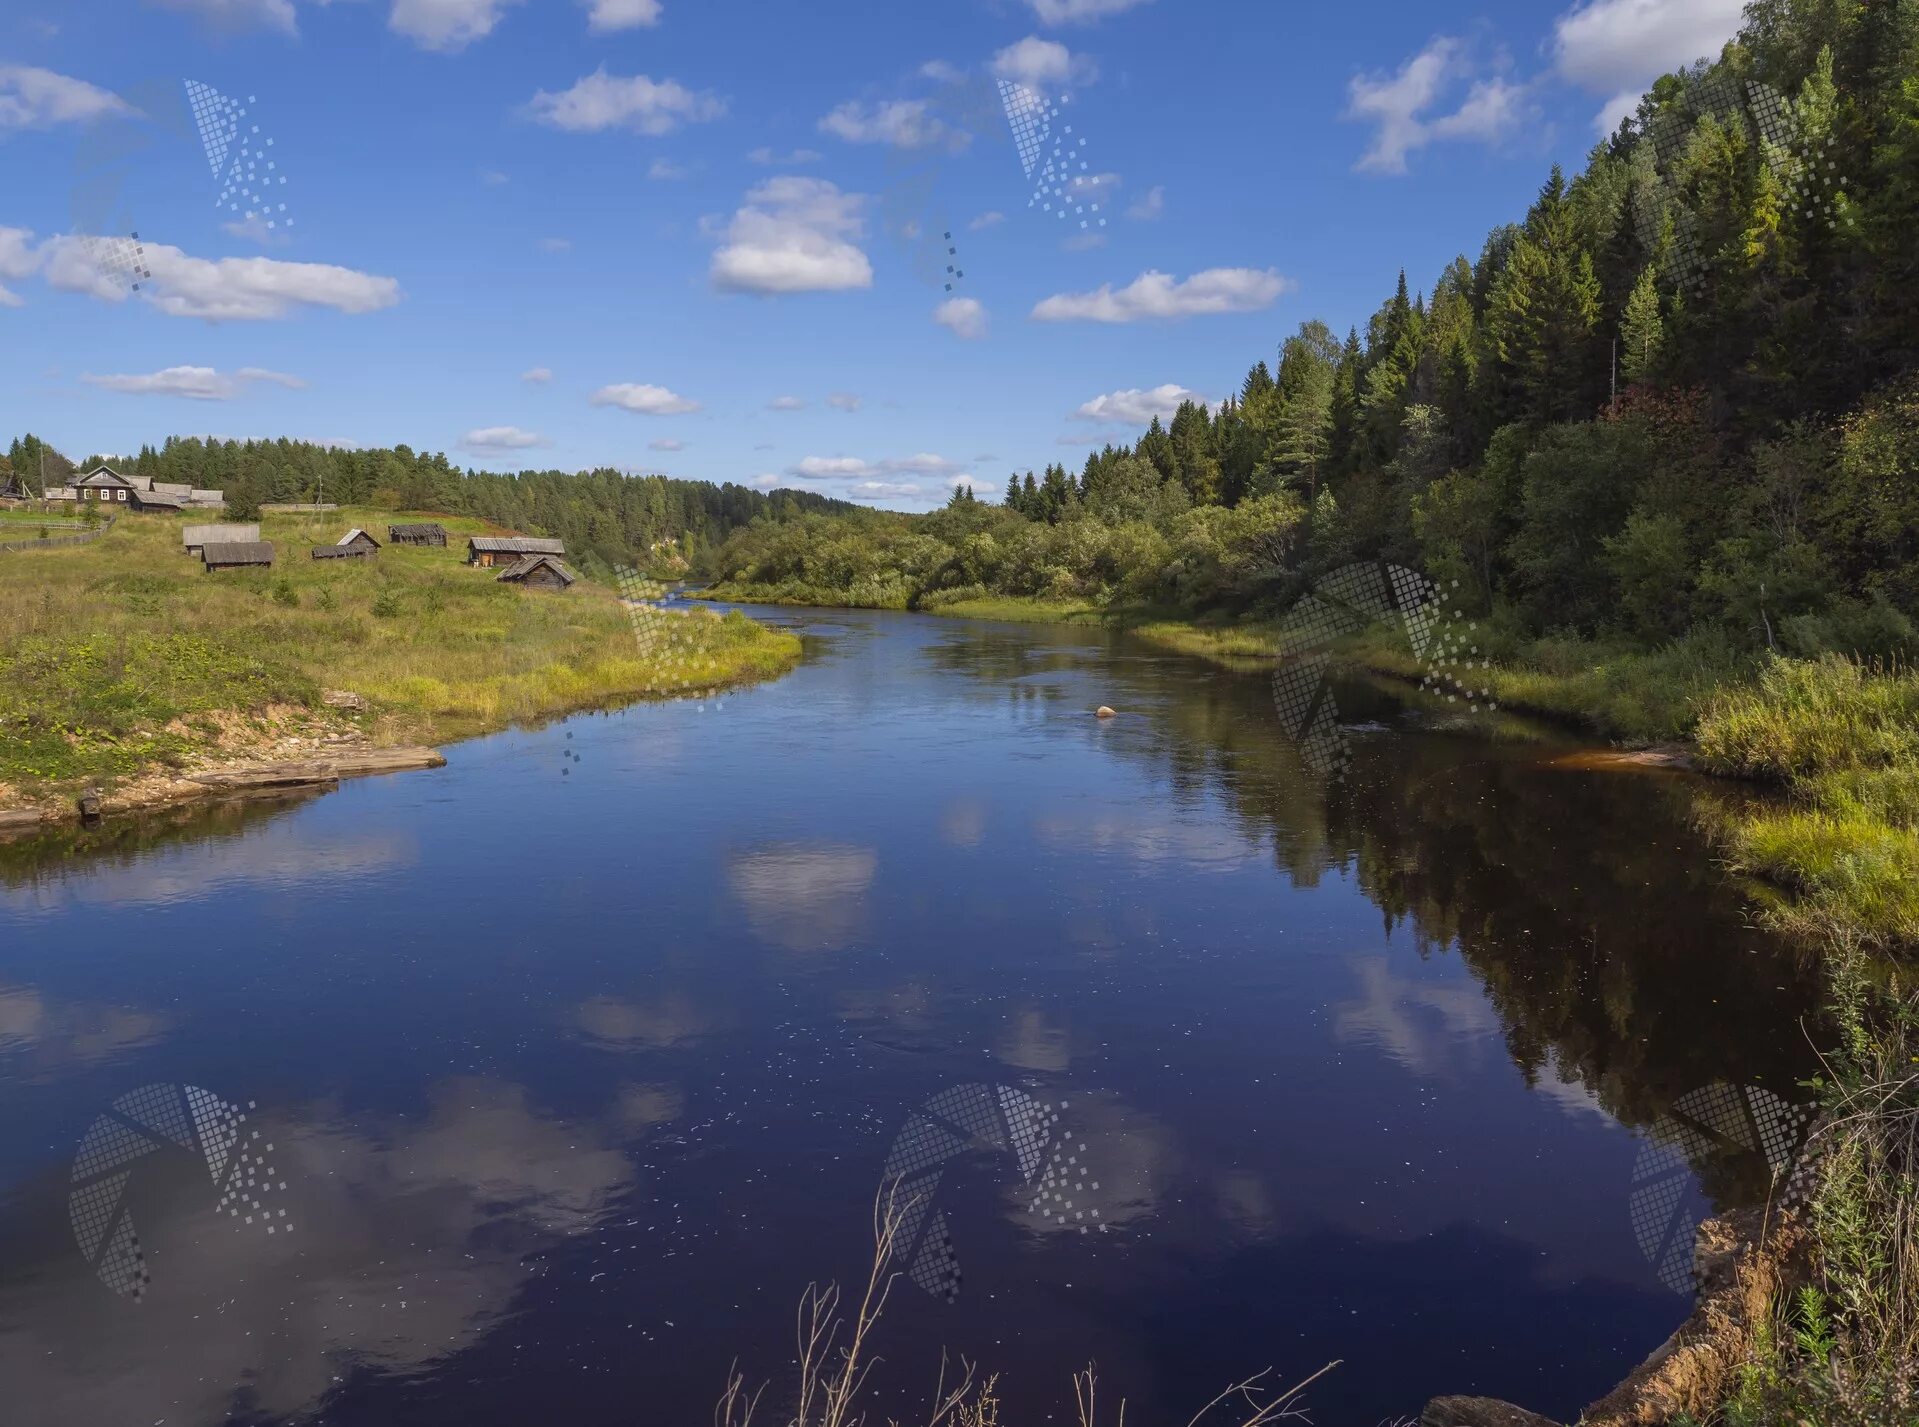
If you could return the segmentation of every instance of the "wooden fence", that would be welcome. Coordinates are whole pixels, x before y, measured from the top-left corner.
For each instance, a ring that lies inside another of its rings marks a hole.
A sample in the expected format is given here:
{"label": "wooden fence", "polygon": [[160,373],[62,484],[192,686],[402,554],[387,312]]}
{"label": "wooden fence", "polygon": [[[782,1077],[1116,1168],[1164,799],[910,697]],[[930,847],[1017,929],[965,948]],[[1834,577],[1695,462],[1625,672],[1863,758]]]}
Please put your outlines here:
{"label": "wooden fence", "polygon": [[[98,528],[75,535],[51,536],[26,540],[0,542],[0,553],[16,551],[57,548],[90,543],[98,539],[113,527],[119,517],[115,516],[106,519]],[[50,523],[46,528],[85,529],[77,523],[65,522],[57,525]]]}

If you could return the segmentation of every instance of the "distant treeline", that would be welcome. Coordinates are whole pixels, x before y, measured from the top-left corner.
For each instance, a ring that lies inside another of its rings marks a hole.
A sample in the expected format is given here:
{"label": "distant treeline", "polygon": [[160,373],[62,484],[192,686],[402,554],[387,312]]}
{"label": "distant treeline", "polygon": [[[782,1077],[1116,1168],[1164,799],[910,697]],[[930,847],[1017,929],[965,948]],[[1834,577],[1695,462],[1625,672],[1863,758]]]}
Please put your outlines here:
{"label": "distant treeline", "polygon": [[1753,645],[1900,645],[1919,605],[1919,0],[1757,0],[1717,62],[1663,78],[1571,180],[1555,169],[1522,222],[1495,228],[1476,259],[1456,258],[1422,294],[1404,278],[1364,326],[1344,335],[1308,321],[1215,409],[1190,401],[1134,442],[1094,452],[1076,474],[1060,466],[1008,482],[1003,509],[960,501],[940,519],[902,524],[861,516],[740,532],[714,557],[721,577],[737,585],[784,586],[790,597],[921,604],[959,590],[1254,609],[1282,607],[1326,571],[1353,560],[1388,559],[1423,568],[1480,609],[1498,609],[1515,635],[1567,632],[1655,644],[1692,629]]}
{"label": "distant treeline", "polygon": [[[246,514],[264,503],[327,502],[474,516],[517,530],[563,538],[577,559],[666,570],[668,544],[689,562],[756,518],[780,523],[802,513],[846,513],[859,507],[804,491],[763,492],[738,485],[681,480],[655,475],[632,476],[607,467],[573,474],[554,470],[501,474],[458,469],[441,453],[415,453],[410,447],[351,449],[290,440],[246,441],[174,437],[131,455],[95,454],[79,465],[83,469],[105,462],[126,473],[226,492],[230,509]],[[11,472],[33,489],[61,484],[73,474],[76,463],[30,434],[14,440],[0,472],[0,487]]]}

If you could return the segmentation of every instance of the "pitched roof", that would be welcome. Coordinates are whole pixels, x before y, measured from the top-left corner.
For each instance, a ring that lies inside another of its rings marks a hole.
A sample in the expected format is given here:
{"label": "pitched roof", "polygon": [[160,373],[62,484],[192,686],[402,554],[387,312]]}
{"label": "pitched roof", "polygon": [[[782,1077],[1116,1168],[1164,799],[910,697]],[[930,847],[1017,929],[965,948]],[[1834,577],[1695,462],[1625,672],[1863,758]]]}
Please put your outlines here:
{"label": "pitched roof", "polygon": [[108,466],[102,465],[83,475],[74,479],[73,485],[77,487],[94,487],[114,484],[131,489],[136,483],[121,475]]}
{"label": "pitched roof", "polygon": [[445,534],[444,527],[433,523],[418,523],[416,524],[397,524],[389,526],[390,537],[395,539],[411,535],[430,535],[434,533]]}
{"label": "pitched roof", "polygon": [[376,538],[364,529],[355,527],[351,529],[335,543],[341,546],[345,546],[351,544],[358,538],[362,537],[376,546],[380,545]]}
{"label": "pitched roof", "polygon": [[312,547],[312,557],[318,559],[335,558],[365,558],[367,553],[363,547],[341,544],[316,546]]}
{"label": "pitched roof", "polygon": [[260,537],[260,524],[214,523],[185,526],[182,531],[182,546],[191,546],[234,541],[258,541]]}
{"label": "pitched roof", "polygon": [[538,554],[523,557],[504,569],[496,576],[496,580],[519,582],[536,569],[545,566],[557,573],[564,584],[570,586],[577,578],[557,557],[547,554]]}
{"label": "pitched roof", "polygon": [[271,542],[261,541],[224,541],[206,545],[203,550],[203,561],[207,566],[226,565],[239,565],[271,563],[274,556],[274,548]]}
{"label": "pitched roof", "polygon": [[471,537],[468,544],[473,551],[481,553],[506,553],[522,555],[546,554],[555,555],[565,555],[564,540],[519,536],[511,537]]}

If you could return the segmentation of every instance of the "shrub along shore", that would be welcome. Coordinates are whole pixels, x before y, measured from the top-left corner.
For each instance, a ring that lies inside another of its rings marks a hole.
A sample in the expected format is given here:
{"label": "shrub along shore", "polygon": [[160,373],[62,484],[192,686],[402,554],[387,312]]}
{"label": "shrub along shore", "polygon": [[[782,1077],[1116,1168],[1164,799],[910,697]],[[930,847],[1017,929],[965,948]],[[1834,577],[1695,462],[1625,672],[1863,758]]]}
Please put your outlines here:
{"label": "shrub along shore", "polygon": [[[588,708],[717,689],[776,676],[797,662],[800,641],[737,616],[659,614],[636,622],[611,586],[583,578],[565,592],[516,588],[463,563],[466,535],[503,533],[476,520],[348,508],[333,514],[264,516],[262,535],[277,546],[273,568],[209,573],[181,547],[182,518],[130,515],[89,546],[0,554],[0,809],[70,805],[77,791],[241,761],[296,758],[348,741],[374,747],[461,739]],[[368,560],[314,560],[309,547],[332,543],[354,525],[367,529],[387,547]],[[386,545],[387,524],[436,519],[450,531],[446,549]]]}

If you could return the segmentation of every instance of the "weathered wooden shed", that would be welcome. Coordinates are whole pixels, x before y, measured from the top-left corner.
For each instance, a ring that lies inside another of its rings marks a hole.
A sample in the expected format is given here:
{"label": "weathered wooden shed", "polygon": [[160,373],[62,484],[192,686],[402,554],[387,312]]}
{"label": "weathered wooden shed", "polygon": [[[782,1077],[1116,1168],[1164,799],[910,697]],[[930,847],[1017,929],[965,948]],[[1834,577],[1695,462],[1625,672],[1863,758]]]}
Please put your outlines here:
{"label": "weathered wooden shed", "polygon": [[375,553],[381,548],[379,542],[362,528],[353,528],[337,542],[338,547],[359,550],[368,555]]}
{"label": "weathered wooden shed", "polygon": [[206,545],[231,541],[256,542],[262,538],[260,524],[215,523],[184,526],[182,533],[183,548],[189,555],[199,555]]}
{"label": "weathered wooden shed", "polygon": [[577,577],[554,555],[538,554],[524,557],[503,569],[496,579],[502,582],[510,582],[536,588],[564,590],[576,582]]}
{"label": "weathered wooden shed", "polygon": [[274,545],[269,541],[225,541],[203,546],[202,557],[206,568],[209,572],[229,569],[271,567],[274,557]]}
{"label": "weathered wooden shed", "polygon": [[564,542],[558,539],[516,536],[512,537],[473,537],[468,541],[469,548],[467,564],[484,567],[512,564],[528,556],[539,555],[565,556]]}
{"label": "weathered wooden shed", "polygon": [[350,559],[365,560],[371,558],[375,552],[372,548],[362,545],[353,545],[336,544],[312,547],[312,559]]}
{"label": "weathered wooden shed", "polygon": [[389,525],[389,541],[396,545],[414,545],[444,548],[449,543],[445,527],[435,523]]}

